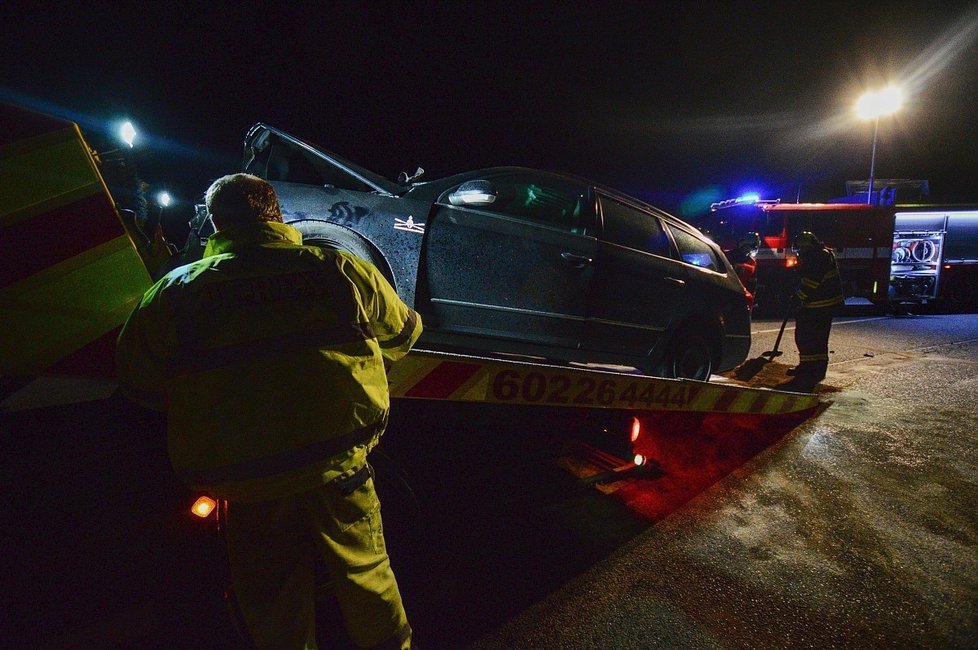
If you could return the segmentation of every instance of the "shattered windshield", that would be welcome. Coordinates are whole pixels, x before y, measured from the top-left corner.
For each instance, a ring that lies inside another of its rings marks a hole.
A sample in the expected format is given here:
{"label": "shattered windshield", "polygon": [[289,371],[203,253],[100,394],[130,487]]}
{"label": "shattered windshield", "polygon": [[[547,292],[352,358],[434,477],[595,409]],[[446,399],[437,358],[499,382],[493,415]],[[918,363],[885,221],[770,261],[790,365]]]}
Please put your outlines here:
{"label": "shattered windshield", "polygon": [[374,191],[394,195],[404,193],[408,188],[383,177],[324,149],[307,143],[271,127],[255,125],[247,138],[245,152],[245,170],[271,181],[283,181],[315,185],[332,186],[344,189],[369,192]]}

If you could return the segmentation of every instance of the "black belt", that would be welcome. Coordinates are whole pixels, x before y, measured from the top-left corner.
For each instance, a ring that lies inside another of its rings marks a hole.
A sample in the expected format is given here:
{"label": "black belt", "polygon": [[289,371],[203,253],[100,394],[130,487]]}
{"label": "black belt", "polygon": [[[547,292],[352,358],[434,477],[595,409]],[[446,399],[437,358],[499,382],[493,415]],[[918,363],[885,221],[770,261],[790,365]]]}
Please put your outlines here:
{"label": "black belt", "polygon": [[348,496],[364,485],[373,474],[372,468],[368,463],[359,470],[349,477],[336,479],[332,482],[339,490],[342,496]]}
{"label": "black belt", "polygon": [[193,472],[180,472],[181,478],[190,485],[211,486],[233,481],[239,481],[263,478],[286,472],[324,460],[365,443],[384,430],[388,421],[386,415],[382,420],[353,431],[298,449],[289,449],[275,456]]}

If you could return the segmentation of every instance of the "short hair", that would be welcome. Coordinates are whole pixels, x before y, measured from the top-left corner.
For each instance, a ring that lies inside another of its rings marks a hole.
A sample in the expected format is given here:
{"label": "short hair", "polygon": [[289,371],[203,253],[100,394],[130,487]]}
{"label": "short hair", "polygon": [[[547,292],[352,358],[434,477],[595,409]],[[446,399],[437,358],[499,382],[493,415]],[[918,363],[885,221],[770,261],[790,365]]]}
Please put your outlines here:
{"label": "short hair", "polygon": [[282,218],[279,203],[273,187],[266,181],[251,174],[238,173],[221,177],[212,183],[205,194],[205,202],[208,212],[223,226],[236,225],[260,222],[281,222]]}

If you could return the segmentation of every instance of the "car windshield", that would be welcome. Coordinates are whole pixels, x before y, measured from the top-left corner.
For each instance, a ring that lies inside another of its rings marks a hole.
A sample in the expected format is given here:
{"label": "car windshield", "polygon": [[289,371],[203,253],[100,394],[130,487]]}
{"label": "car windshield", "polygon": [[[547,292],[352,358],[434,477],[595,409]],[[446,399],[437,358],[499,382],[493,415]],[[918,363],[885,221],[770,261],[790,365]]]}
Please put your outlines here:
{"label": "car windshield", "polygon": [[[266,165],[266,175],[279,176],[271,180],[283,180],[313,184],[328,184],[346,188],[349,182],[343,182],[343,176],[366,185],[359,190],[373,190],[395,195],[403,194],[409,187],[394,182],[324,149],[301,140],[279,130],[265,125],[256,125],[246,141],[247,168],[251,169],[257,163]],[[290,169],[286,172],[272,174],[270,170],[275,166],[281,166],[282,160],[288,160]],[[283,150],[288,150],[288,154],[282,154]]]}

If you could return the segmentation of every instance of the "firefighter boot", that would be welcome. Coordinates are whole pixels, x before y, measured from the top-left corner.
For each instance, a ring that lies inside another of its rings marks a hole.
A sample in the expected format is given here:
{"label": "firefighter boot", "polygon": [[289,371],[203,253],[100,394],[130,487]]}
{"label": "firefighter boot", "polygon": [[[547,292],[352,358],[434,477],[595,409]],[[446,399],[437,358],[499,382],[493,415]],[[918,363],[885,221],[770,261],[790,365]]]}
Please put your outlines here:
{"label": "firefighter boot", "polygon": [[825,378],[828,362],[823,360],[811,361],[806,360],[801,362],[797,367],[787,370],[786,374],[793,376],[792,379],[777,386],[778,389],[796,392],[803,392],[808,393],[813,392],[816,386]]}
{"label": "firefighter boot", "polygon": [[[798,373],[795,376],[802,377],[812,382],[813,386],[819,383],[825,379],[827,371],[828,360],[817,360],[815,361],[807,362],[800,364]],[[806,367],[801,368],[802,364]]]}

